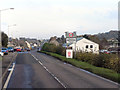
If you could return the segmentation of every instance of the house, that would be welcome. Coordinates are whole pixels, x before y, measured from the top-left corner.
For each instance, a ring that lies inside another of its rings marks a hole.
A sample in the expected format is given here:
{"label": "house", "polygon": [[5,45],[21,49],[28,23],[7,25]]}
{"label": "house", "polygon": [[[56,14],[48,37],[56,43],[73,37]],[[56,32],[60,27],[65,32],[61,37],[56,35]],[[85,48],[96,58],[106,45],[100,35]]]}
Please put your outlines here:
{"label": "house", "polygon": [[59,42],[56,40],[56,37],[51,37],[49,41],[49,43],[54,44],[57,46],[59,46]]}
{"label": "house", "polygon": [[[90,52],[94,53],[99,54],[99,44],[96,43],[85,38],[81,37],[76,39],[78,40],[77,41],[75,45],[74,43],[67,45],[70,47],[72,47],[73,51],[75,51],[75,47],[76,47],[76,51],[79,52]],[[63,44],[63,46],[64,46],[64,45]]]}

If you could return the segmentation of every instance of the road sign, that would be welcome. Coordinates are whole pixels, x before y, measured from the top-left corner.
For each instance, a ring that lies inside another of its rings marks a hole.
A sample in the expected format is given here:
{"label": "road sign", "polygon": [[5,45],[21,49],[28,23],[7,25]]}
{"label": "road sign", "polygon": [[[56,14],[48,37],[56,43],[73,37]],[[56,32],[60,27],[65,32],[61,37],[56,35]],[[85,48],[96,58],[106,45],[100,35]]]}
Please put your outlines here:
{"label": "road sign", "polygon": [[73,50],[69,49],[67,49],[66,52],[66,58],[73,58]]}
{"label": "road sign", "polygon": [[76,43],[76,38],[66,38],[66,43]]}
{"label": "road sign", "polygon": [[77,37],[76,32],[69,32],[71,33],[67,32],[66,33],[66,38],[76,38]]}

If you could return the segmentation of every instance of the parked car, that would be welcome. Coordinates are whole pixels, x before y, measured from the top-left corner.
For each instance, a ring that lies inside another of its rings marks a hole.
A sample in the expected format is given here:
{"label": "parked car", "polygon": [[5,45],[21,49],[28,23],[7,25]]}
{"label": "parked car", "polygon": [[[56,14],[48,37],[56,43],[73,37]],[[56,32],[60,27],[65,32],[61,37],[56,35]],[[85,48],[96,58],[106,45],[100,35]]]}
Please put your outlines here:
{"label": "parked car", "polygon": [[8,54],[8,49],[6,48],[2,48],[1,52],[5,54]]}
{"label": "parked car", "polygon": [[37,52],[39,52],[41,49],[42,48],[37,48]]}
{"label": "parked car", "polygon": [[21,48],[17,48],[16,50],[17,52],[21,52]]}
{"label": "parked car", "polygon": [[4,56],[4,53],[2,52],[0,52],[0,56]]}
{"label": "parked car", "polygon": [[21,49],[21,52],[24,52],[24,49]]}
{"label": "parked car", "polygon": [[8,51],[10,52],[14,52],[14,49],[12,47],[8,47]]}
{"label": "parked car", "polygon": [[25,48],[26,51],[30,51],[30,49],[29,48]]}
{"label": "parked car", "polygon": [[103,53],[110,54],[111,52],[107,50],[101,50],[98,52]]}

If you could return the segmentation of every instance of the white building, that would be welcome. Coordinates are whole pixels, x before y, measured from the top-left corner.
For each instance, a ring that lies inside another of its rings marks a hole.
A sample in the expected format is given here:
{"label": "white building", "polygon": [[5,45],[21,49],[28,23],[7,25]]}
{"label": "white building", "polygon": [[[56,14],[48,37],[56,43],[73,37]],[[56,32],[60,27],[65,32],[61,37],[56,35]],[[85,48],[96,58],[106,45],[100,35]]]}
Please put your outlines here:
{"label": "white building", "polygon": [[75,51],[75,47],[76,47],[76,51],[79,52],[90,52],[94,53],[99,54],[99,44],[98,44],[87,39],[82,37],[78,38],[77,37],[77,41],[76,44],[70,44],[69,47],[72,47],[73,51]]}

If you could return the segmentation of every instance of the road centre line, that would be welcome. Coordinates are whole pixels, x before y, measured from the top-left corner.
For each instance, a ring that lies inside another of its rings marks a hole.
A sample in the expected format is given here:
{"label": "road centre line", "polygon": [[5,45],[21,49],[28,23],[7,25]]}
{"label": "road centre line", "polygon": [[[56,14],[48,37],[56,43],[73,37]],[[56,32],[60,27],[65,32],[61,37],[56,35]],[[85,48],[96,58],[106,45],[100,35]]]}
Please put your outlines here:
{"label": "road centre line", "polygon": [[108,79],[95,74],[86,70],[79,68],[67,63],[64,63],[64,64],[75,67],[76,69],[80,69],[79,70],[89,74],[96,77],[104,80],[108,82],[110,82],[116,85],[120,86],[120,84],[118,84],[118,83]]}
{"label": "road centre line", "polygon": [[43,67],[53,78],[65,88],[67,88],[57,77],[46,68],[46,66],[45,66],[39,61],[38,60],[35,56],[30,53],[28,53],[32,56],[33,56],[34,59],[39,62],[40,65],[43,66]]}

